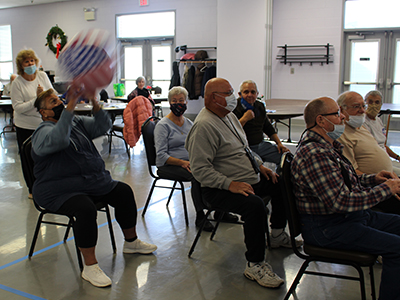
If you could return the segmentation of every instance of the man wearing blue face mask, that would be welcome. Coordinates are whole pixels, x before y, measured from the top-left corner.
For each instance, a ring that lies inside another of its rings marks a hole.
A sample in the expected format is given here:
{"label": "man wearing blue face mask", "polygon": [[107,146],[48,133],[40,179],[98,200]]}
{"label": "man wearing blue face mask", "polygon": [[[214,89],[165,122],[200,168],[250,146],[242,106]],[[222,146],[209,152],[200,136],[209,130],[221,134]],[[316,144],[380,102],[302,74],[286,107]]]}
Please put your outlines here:
{"label": "man wearing blue face mask", "polygon": [[[266,114],[265,104],[257,100],[257,97],[259,93],[256,83],[251,80],[246,80],[240,85],[239,98],[237,100],[236,107],[233,112],[236,115],[244,129],[249,144],[252,151],[256,152],[264,161],[279,164],[280,162],[281,154],[290,151],[281,142],[275,130],[271,124]],[[271,140],[275,142],[275,145],[264,140],[264,134],[266,134]]]}
{"label": "man wearing blue face mask", "polygon": [[[364,174],[358,175],[348,160],[342,155],[343,147],[336,139],[340,134],[346,114],[340,113],[338,104],[331,98],[323,97],[312,100],[308,103],[304,111],[304,118],[308,129],[301,141],[292,162],[291,169],[292,180],[298,209],[301,217],[302,233],[305,243],[322,247],[359,251],[383,256],[382,276],[378,299],[398,299],[400,292],[400,288],[397,277],[400,271],[400,216],[377,212],[370,209],[377,204],[393,199],[393,195],[400,193],[400,181],[392,172],[384,171],[370,175]],[[364,105],[358,102],[353,104],[345,102],[341,105]],[[360,114],[364,108],[359,107]]]}

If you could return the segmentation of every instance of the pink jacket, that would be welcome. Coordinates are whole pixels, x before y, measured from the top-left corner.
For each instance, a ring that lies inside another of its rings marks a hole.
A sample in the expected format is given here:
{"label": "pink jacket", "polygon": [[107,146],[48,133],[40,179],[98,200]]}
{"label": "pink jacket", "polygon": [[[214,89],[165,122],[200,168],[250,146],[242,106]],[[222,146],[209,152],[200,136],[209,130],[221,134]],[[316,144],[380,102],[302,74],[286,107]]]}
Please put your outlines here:
{"label": "pink jacket", "polygon": [[137,96],[129,102],[126,108],[123,113],[124,126],[123,131],[123,135],[125,140],[129,145],[130,147],[134,147],[139,139],[141,134],[141,125],[145,122],[148,117],[152,116],[152,106],[149,100],[142,96]]}

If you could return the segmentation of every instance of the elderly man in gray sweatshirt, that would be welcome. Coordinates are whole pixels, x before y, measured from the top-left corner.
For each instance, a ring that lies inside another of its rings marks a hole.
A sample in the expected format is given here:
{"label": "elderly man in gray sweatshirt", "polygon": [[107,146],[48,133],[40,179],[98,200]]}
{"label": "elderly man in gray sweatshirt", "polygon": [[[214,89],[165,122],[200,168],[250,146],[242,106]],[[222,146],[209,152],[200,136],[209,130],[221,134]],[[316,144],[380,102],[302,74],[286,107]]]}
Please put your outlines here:
{"label": "elderly man in gray sweatshirt", "polygon": [[272,227],[271,247],[290,246],[290,240],[284,230],[287,222],[279,188],[277,175],[271,170],[262,166],[262,161],[254,158],[249,149],[245,133],[238,120],[232,112],[237,103],[232,86],[227,80],[220,78],[215,78],[208,81],[205,88],[205,106],[198,115],[187,137],[185,146],[189,153],[191,170],[196,180],[201,183],[203,196],[212,206],[225,211],[239,214],[244,222],[245,243],[247,250],[245,255],[248,262],[244,274],[248,278],[256,281],[264,287],[279,287],[284,281],[274,273],[270,265],[264,261],[265,251],[265,232],[267,224],[267,216],[264,203],[260,197],[270,195],[272,199],[271,227]]}

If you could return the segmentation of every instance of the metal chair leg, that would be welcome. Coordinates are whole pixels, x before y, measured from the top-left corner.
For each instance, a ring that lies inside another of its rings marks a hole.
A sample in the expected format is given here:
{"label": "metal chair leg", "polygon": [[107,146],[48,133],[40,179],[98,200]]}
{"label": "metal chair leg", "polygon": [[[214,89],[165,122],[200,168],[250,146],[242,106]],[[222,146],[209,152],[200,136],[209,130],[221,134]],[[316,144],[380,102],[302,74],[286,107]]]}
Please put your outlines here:
{"label": "metal chair leg", "polygon": [[174,192],[176,187],[177,181],[175,181],[170,193],[168,200],[166,204],[166,206],[168,206],[172,197],[173,193]]}
{"label": "metal chair leg", "polygon": [[184,214],[185,218],[186,226],[189,226],[188,216],[186,200],[185,191],[183,182],[179,181],[181,187],[182,197],[183,206],[184,210]]}
{"label": "metal chair leg", "polygon": [[32,257],[34,250],[38,235],[42,222],[43,216],[44,218],[44,213],[40,213],[35,230],[31,245],[30,250],[28,256],[30,258]]}
{"label": "metal chair leg", "polygon": [[152,185],[147,199],[142,213],[142,216],[143,218],[147,210],[152,194],[155,187],[155,185],[159,178],[157,178],[154,180]]}
{"label": "metal chair leg", "polygon": [[107,205],[104,207],[108,224],[109,231],[110,235],[111,242],[114,255],[116,252],[116,246],[115,237],[114,235],[112,222],[110,212],[108,205]]}
{"label": "metal chair leg", "polygon": [[194,240],[192,245],[188,254],[189,259],[193,253],[197,243],[200,237],[203,230],[205,224],[212,210],[209,209],[206,214],[204,219],[201,224],[196,235],[195,240]]}

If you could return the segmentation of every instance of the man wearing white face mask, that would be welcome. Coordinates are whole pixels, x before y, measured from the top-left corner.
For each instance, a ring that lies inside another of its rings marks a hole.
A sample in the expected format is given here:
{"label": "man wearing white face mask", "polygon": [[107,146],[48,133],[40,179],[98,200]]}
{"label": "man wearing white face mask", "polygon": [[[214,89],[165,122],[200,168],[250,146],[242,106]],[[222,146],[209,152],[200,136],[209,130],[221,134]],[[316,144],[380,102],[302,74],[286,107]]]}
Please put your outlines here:
{"label": "man wearing white face mask", "polygon": [[392,164],[390,158],[384,149],[379,146],[374,138],[368,130],[362,126],[365,120],[365,108],[366,108],[363,97],[359,94],[352,91],[342,93],[338,98],[337,102],[340,107],[342,113],[345,117],[345,130],[343,134],[338,140],[344,147],[343,154],[352,164],[357,173],[360,175],[364,173],[371,174],[378,173],[383,170],[393,172]]}
{"label": "man wearing white face mask", "polygon": [[392,161],[393,171],[400,177],[400,164],[399,162],[400,156],[391,150],[386,144],[386,132],[383,124],[381,120],[378,115],[382,106],[382,95],[378,90],[374,90],[367,93],[364,98],[365,102],[368,106],[366,113],[365,121],[363,126],[369,131],[376,140],[379,146],[386,151],[388,155],[397,161]]}
{"label": "man wearing white face mask", "polygon": [[278,287],[285,281],[273,272],[271,266],[265,262],[265,232],[267,224],[267,215],[264,202],[261,197],[271,195],[272,211],[270,222],[272,230],[280,231],[279,243],[274,244],[271,237],[271,247],[289,245],[285,242],[288,237],[284,229],[286,225],[286,217],[279,186],[277,174],[262,165],[262,159],[254,160],[249,149],[245,133],[238,119],[232,112],[237,103],[232,86],[227,80],[220,78],[213,78],[206,83],[205,90],[205,107],[200,112],[187,136],[185,147],[188,151],[192,174],[201,185],[203,198],[213,206],[227,212],[232,212],[240,215],[244,225],[245,242],[247,250],[245,255],[248,262],[244,274],[248,278],[255,281],[265,287]]}
{"label": "man wearing white face mask", "polygon": [[291,173],[297,205],[300,214],[302,229],[302,235],[306,244],[316,245],[322,247],[360,251],[383,256],[382,278],[379,293],[379,300],[399,299],[400,289],[398,282],[398,276],[400,269],[400,216],[377,212],[370,209],[378,203],[384,203],[395,197],[391,196],[400,193],[400,180],[392,173],[385,171],[369,175],[365,174],[358,176],[348,160],[342,154],[343,146],[335,140],[341,131],[341,125],[345,117],[340,111],[334,100],[328,97],[323,97],[312,100],[308,103],[304,111],[304,119],[307,126],[307,130],[297,150],[291,166]]}

